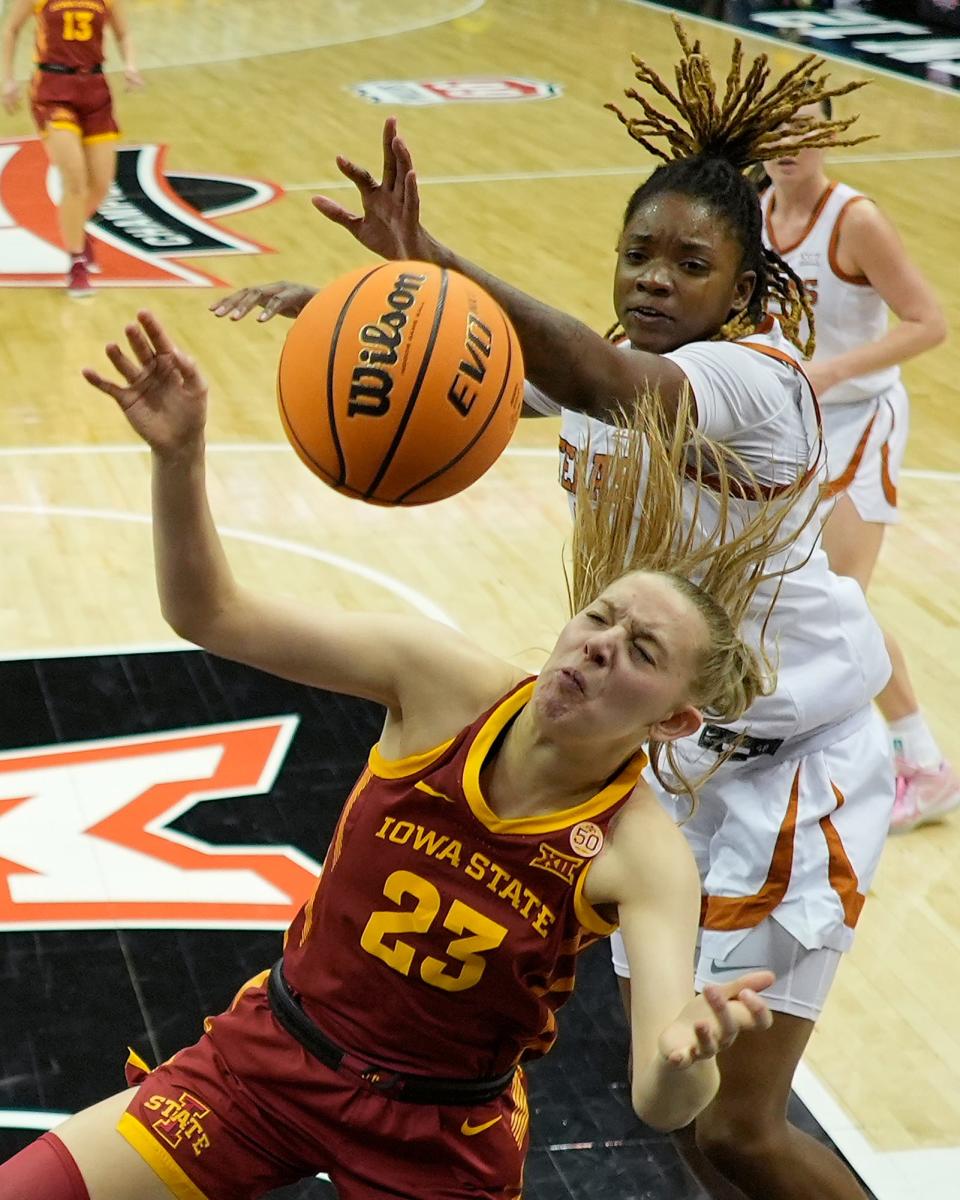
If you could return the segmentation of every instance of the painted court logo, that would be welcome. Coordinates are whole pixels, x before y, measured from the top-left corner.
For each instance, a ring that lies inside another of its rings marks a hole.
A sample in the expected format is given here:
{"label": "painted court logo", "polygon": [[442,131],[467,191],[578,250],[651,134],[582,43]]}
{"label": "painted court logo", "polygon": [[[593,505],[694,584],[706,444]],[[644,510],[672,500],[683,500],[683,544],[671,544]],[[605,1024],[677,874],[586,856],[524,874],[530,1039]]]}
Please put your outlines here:
{"label": "painted court logo", "polygon": [[180,831],[172,823],[200,802],[269,793],[282,764],[299,718],[284,716],[171,732],[0,753],[0,930],[111,928],[285,928],[316,884],[320,865],[293,846],[213,844]]}
{"label": "painted court logo", "polygon": [[471,76],[458,78],[410,80],[379,80],[363,82],[353,86],[354,93],[372,103],[409,106],[421,106],[448,103],[541,100],[560,96],[563,88],[558,84],[535,79],[516,77]]}
{"label": "painted court logo", "polygon": [[[119,148],[115,183],[93,221],[94,246],[99,270],[97,286],[225,286],[227,281],[185,265],[181,260],[212,255],[268,253],[270,248],[229,231],[211,219],[265,205],[283,194],[279,185],[257,180],[167,171],[164,162],[166,146],[152,144]],[[56,207],[61,193],[59,176],[49,168],[40,138],[0,139],[0,286],[61,286],[67,263],[60,237]]]}

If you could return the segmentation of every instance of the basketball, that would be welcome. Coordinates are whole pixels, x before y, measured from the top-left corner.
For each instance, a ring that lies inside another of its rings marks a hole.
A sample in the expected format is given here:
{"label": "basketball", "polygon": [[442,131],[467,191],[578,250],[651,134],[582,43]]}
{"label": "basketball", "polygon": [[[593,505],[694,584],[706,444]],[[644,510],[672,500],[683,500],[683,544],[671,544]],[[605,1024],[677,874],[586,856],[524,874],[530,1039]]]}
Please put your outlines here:
{"label": "basketball", "polygon": [[349,272],[312,298],[294,321],[285,340],[278,369],[278,404],[285,433],[302,462],[323,481],[343,494],[381,505],[420,505],[447,498],[475,482],[497,460],[513,433],[522,406],[524,371],[517,334],[499,305],[478,285],[458,273],[423,262],[394,261]]}

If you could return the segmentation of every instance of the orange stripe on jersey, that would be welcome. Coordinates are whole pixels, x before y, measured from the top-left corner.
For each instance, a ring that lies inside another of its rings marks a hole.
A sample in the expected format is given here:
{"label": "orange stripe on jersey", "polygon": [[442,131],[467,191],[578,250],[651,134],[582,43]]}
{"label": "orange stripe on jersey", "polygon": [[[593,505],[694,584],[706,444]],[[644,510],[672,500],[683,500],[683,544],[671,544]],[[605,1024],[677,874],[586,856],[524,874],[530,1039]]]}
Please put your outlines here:
{"label": "orange stripe on jersey", "polygon": [[862,434],[849,461],[841,474],[821,487],[820,494],[821,500],[828,500],[841,493],[849,487],[855,478],[863,458],[871,431],[878,414],[874,413]]}
{"label": "orange stripe on jersey", "polygon": [[[361,774],[349,796],[339,817],[332,841],[331,849],[328,853],[326,862],[331,870],[335,866],[341,854],[345,827],[351,811],[362,791],[371,778],[371,772],[366,768]],[[305,929],[301,943],[306,936]],[[310,903],[312,907],[312,897]]]}
{"label": "orange stripe on jersey", "polygon": [[863,275],[849,275],[840,268],[837,257],[841,225],[850,207],[859,201],[866,200],[870,198],[862,195],[855,195],[844,204],[837,216],[831,236],[828,251],[828,261],[831,269],[836,276],[843,281],[856,286],[871,286],[868,278]]}
{"label": "orange stripe on jersey", "polygon": [[706,916],[703,924],[705,929],[726,931],[753,928],[766,918],[782,901],[786,893],[792,871],[795,834],[799,801],[799,783],[800,767],[794,777],[788,806],[778,834],[767,878],[759,892],[749,896],[708,896]]}
{"label": "orange stripe on jersey", "polygon": [[[843,908],[845,925],[852,929],[856,926],[866,898],[858,889],[859,880],[843,846],[840,836],[828,814],[822,818],[819,823],[827,843],[829,854],[829,879],[831,886],[838,896]],[[831,784],[837,803],[836,812],[840,809],[846,800],[835,784]]]}
{"label": "orange stripe on jersey", "polygon": [[837,186],[836,182],[830,182],[818,200],[805,227],[797,240],[790,245],[785,247],[780,246],[773,231],[772,218],[776,202],[776,193],[772,194],[766,216],[766,231],[771,245],[778,254],[782,256],[789,254],[804,242],[816,224],[834,190]]}

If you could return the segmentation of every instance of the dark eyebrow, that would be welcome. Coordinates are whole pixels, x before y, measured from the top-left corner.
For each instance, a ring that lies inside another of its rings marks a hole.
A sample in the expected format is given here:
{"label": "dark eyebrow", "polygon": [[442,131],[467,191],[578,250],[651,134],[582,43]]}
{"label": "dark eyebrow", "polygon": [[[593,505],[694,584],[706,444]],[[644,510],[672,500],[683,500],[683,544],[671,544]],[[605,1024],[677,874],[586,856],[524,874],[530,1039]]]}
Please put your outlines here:
{"label": "dark eyebrow", "polygon": [[[660,639],[651,631],[645,627],[637,625],[631,621],[626,624],[632,639],[637,639],[649,642],[655,647],[662,657],[663,661],[662,665],[667,665],[669,655],[666,647]],[[610,601],[605,598],[601,597],[595,603],[602,605],[606,608],[608,612],[618,617],[622,617],[622,612]]]}
{"label": "dark eyebrow", "polygon": [[[712,244],[701,240],[688,238],[680,238],[680,245],[682,249],[699,253],[714,253],[714,248]],[[654,235],[645,233],[631,233],[627,239],[628,244],[633,243],[645,244],[655,240]]]}

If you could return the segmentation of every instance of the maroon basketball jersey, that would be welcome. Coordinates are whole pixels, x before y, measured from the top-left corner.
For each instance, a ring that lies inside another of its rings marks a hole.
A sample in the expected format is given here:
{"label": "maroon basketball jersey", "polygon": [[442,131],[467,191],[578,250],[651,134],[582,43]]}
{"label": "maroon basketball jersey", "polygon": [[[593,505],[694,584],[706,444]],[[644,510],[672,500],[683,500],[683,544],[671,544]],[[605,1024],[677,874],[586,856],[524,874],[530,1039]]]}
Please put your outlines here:
{"label": "maroon basketball jersey", "polygon": [[555,1013],[573,992],[576,954],[615,928],[584,899],[583,888],[590,862],[601,847],[609,822],[630,794],[647,760],[641,752],[587,802],[551,815],[501,820],[486,804],[479,780],[484,761],[533,692],[534,680],[525,681],[451,741],[425,753],[395,761],[385,760],[376,746],[340,817],[316,892],[290,925],[285,942],[284,972],[313,1020],[337,1044],[393,1070],[449,1077],[490,1077],[549,1050],[556,1035]]}
{"label": "maroon basketball jersey", "polygon": [[51,63],[88,70],[103,62],[103,33],[110,0],[37,0],[35,7],[37,30],[35,58],[38,63]]}

